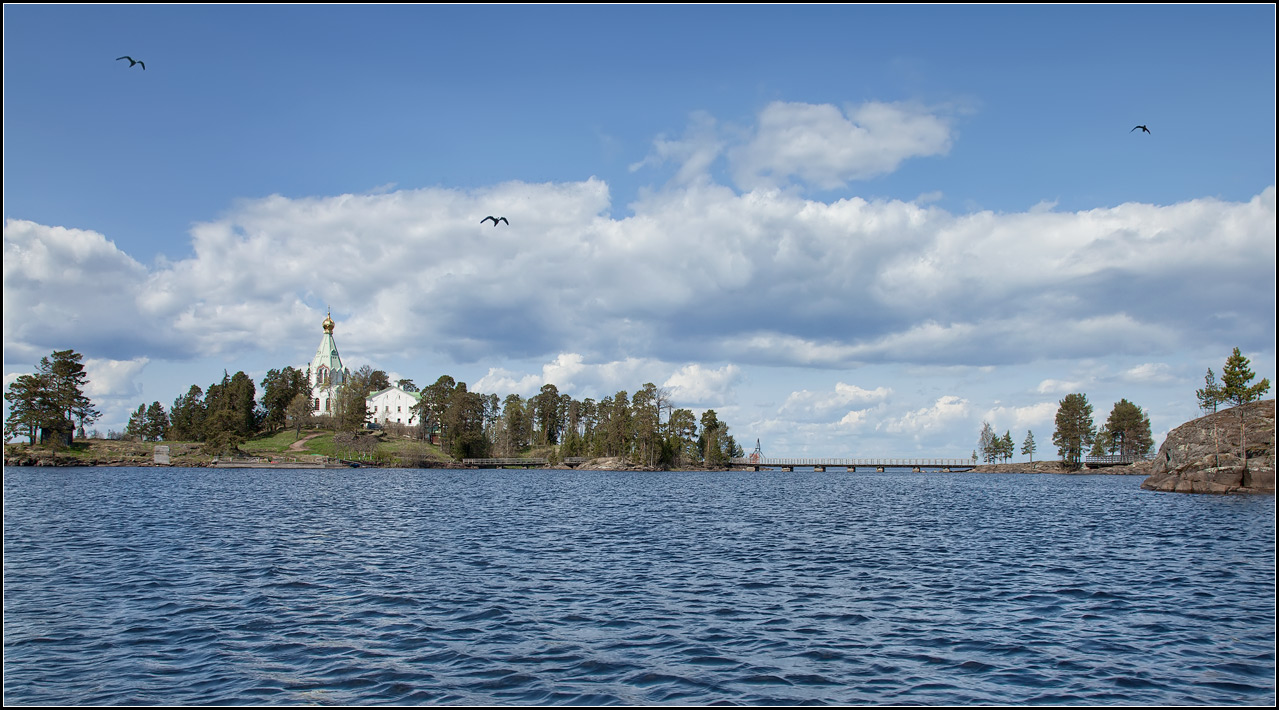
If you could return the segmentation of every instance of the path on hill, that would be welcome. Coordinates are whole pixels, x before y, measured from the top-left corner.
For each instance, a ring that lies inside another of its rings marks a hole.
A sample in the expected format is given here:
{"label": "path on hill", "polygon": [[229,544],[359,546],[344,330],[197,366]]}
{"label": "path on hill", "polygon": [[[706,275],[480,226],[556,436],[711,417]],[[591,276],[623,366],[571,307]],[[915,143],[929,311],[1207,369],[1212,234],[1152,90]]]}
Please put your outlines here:
{"label": "path on hill", "polygon": [[322,435],[322,433],[313,433],[292,443],[288,448],[289,451],[298,452],[303,451],[304,445],[310,440]]}

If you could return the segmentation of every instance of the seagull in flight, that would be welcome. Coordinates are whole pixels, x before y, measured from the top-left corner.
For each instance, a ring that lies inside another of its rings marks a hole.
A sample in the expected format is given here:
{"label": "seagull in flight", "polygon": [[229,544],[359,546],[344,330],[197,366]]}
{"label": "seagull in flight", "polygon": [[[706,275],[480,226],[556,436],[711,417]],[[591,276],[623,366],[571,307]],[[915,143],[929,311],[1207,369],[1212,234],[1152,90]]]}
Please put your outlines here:
{"label": "seagull in flight", "polygon": [[139,60],[135,60],[128,56],[124,56],[117,58],[117,62],[122,59],[127,59],[130,63],[130,68],[136,64],[142,66],[142,69],[145,70],[145,64]]}
{"label": "seagull in flight", "polygon": [[504,222],[509,225],[509,221],[504,217],[495,217],[490,215],[485,218],[481,220],[481,224],[490,220],[492,220],[495,227],[497,226],[499,222]]}
{"label": "seagull in flight", "polygon": [[1150,132],[1145,125],[1138,125],[1129,131],[1132,132],[1138,130],[1136,129],[1140,129],[1145,133],[1149,134]]}

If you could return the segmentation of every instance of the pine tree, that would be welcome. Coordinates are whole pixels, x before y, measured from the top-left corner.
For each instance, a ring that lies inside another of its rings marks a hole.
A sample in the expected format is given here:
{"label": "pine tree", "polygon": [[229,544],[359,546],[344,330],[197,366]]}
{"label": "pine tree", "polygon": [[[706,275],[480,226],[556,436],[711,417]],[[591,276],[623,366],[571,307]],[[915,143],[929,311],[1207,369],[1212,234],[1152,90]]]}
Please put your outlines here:
{"label": "pine tree", "polygon": [[1092,444],[1095,436],[1095,429],[1092,417],[1092,407],[1083,393],[1069,394],[1060,402],[1055,421],[1056,427],[1052,440],[1057,447],[1064,464],[1073,469],[1080,468],[1085,448]]}
{"label": "pine tree", "polygon": [[1250,362],[1236,347],[1223,368],[1221,390],[1223,400],[1234,405],[1239,412],[1240,422],[1240,432],[1241,458],[1243,466],[1243,487],[1251,484],[1247,463],[1247,451],[1245,426],[1246,404],[1257,400],[1270,389],[1268,378],[1254,385],[1249,384],[1255,375],[1249,368]]}
{"label": "pine tree", "polygon": [[[1153,446],[1153,439],[1149,417],[1138,407],[1124,398],[1115,404],[1103,430],[1110,452],[1125,456],[1145,456]],[[1103,433],[1099,433],[1100,439]]]}
{"label": "pine tree", "polygon": [[154,401],[146,410],[145,415],[145,430],[148,437],[154,441],[166,440],[170,426],[169,418],[162,405],[158,401]]}
{"label": "pine tree", "polygon": [[[1205,384],[1204,388],[1197,390],[1196,394],[1201,411],[1206,415],[1217,412],[1218,407],[1224,400],[1224,395],[1220,386],[1216,380],[1213,370],[1209,368],[1205,376]],[[1216,418],[1213,418],[1214,456],[1214,468],[1219,466],[1220,445]]]}
{"label": "pine tree", "polygon": [[77,419],[81,427],[95,421],[100,415],[83,391],[87,384],[87,375],[81,362],[82,356],[72,350],[56,351],[49,357],[42,358],[38,368],[44,376],[50,402],[61,414],[59,418],[44,425],[47,431],[60,442],[69,444]]}
{"label": "pine tree", "polygon": [[206,412],[204,401],[204,391],[197,385],[192,385],[186,394],[176,398],[170,411],[170,426],[169,439],[176,441],[203,441],[205,437],[204,425]]}
{"label": "pine tree", "polygon": [[146,441],[147,436],[145,422],[146,408],[146,404],[140,404],[138,408],[131,414],[125,430],[126,437],[140,441]]}
{"label": "pine tree", "polygon": [[59,419],[60,413],[53,401],[47,384],[48,378],[40,373],[32,375],[22,375],[12,382],[4,396],[9,405],[9,413],[4,426],[4,440],[20,436],[27,436],[31,445],[35,444],[40,433],[49,423]]}

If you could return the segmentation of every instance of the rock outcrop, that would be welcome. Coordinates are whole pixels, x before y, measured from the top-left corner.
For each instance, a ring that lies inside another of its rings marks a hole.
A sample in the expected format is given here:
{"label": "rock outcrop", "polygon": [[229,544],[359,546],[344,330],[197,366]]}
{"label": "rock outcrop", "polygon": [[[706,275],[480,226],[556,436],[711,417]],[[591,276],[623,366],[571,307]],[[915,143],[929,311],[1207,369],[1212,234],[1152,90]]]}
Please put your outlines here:
{"label": "rock outcrop", "polygon": [[[971,470],[976,473],[1047,473],[1058,474],[1073,473],[1060,460],[1042,460],[1031,462],[991,464],[977,464]],[[1083,473],[1097,473],[1097,471],[1084,470]]]}
{"label": "rock outcrop", "polygon": [[[1276,399],[1255,402],[1222,411],[1188,422],[1172,430],[1152,461],[1134,465],[1135,472],[1146,472],[1150,475],[1142,484],[1142,488],[1150,490],[1195,493],[1275,493],[1275,435]],[[1244,436],[1247,446],[1247,464],[1246,471],[1240,456],[1240,409],[1244,411]]]}

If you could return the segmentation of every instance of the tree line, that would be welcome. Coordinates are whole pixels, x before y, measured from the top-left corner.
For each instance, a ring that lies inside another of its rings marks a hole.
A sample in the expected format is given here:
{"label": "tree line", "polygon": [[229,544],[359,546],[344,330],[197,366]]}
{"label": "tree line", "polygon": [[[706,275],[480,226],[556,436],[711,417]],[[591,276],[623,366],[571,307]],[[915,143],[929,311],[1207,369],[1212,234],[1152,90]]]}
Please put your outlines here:
{"label": "tree line", "polygon": [[1094,424],[1092,407],[1084,393],[1069,394],[1060,402],[1055,419],[1055,429],[1052,440],[1064,465],[1075,470],[1082,466],[1085,449],[1089,456],[1110,456],[1143,457],[1149,455],[1154,445],[1152,430],[1148,414],[1125,398],[1116,403],[1103,426],[1098,429]]}
{"label": "tree line", "polygon": [[[1009,430],[1001,437],[995,434],[992,426],[987,422],[983,421],[983,425],[979,440],[980,460],[986,463],[1005,462],[1015,454],[1015,445]],[[1021,448],[1021,454],[1029,456],[1033,462],[1033,455],[1037,448],[1032,431],[1028,430]],[[974,452],[974,460],[978,459],[978,452]]]}
{"label": "tree line", "polygon": [[[1104,425],[1098,429],[1093,420],[1093,408],[1084,393],[1073,393],[1060,400],[1055,419],[1055,428],[1052,440],[1063,463],[1075,470],[1082,465],[1085,450],[1091,456],[1148,456],[1154,445],[1149,416],[1141,408],[1125,399],[1115,404]],[[1205,414],[1216,412],[1219,405],[1228,404],[1238,410],[1240,423],[1241,457],[1246,472],[1247,449],[1244,434],[1245,404],[1258,400],[1270,387],[1268,379],[1252,385],[1254,377],[1249,360],[1235,347],[1222,370],[1222,380],[1218,382],[1212,368],[1207,371],[1204,388],[1195,391],[1199,406]],[[988,422],[983,422],[978,448],[981,460],[990,463],[1012,457],[1013,444],[1010,432],[998,437]],[[1032,432],[1028,431],[1021,452],[1032,457],[1036,447]],[[1214,439],[1216,435],[1216,425],[1214,421]]]}
{"label": "tree line", "polygon": [[[1090,447],[1089,456],[1121,455],[1140,456],[1148,454],[1153,445],[1149,417],[1140,408],[1124,399],[1115,404],[1105,424],[1099,430],[1094,423],[1092,405],[1088,403],[1086,394],[1070,394],[1059,402],[1052,441],[1056,445],[1062,461],[1071,467],[1077,468],[1082,462],[1083,452]],[[984,420],[975,457],[986,463],[1005,462],[1015,454],[1015,445],[1009,430],[1002,436],[997,435],[990,424]],[[1027,431],[1020,450],[1031,462],[1038,447],[1032,430]]]}
{"label": "tree line", "polygon": [[62,350],[41,359],[35,374],[18,376],[3,397],[9,404],[9,412],[4,425],[4,441],[25,436],[32,445],[37,442],[70,445],[74,434],[85,439],[85,427],[96,421],[101,415],[84,392],[87,381],[81,355],[72,350]]}
{"label": "tree line", "polygon": [[[553,457],[623,457],[635,463],[657,467],[676,467],[690,465],[721,466],[744,452],[713,409],[697,416],[690,409],[673,407],[669,391],[648,382],[632,394],[624,390],[598,400],[578,399],[560,393],[554,384],[545,384],[537,395],[527,398],[514,394],[504,397],[469,391],[467,384],[445,374],[420,391],[411,379],[399,379],[395,384],[420,396],[412,411],[417,423],[403,428],[413,438],[436,441],[445,453],[457,459],[515,455],[537,446],[554,447]],[[137,440],[203,441],[211,452],[222,453],[260,433],[302,428],[315,424],[308,372],[291,367],[269,371],[260,383],[261,398],[253,381],[241,371],[203,389],[195,384],[167,410],[158,402],[138,405],[124,434]],[[335,390],[325,426],[343,434],[346,449],[359,450],[361,442],[356,434],[364,430],[372,415],[365,403],[369,395],[392,386],[386,372],[366,366],[347,373]]]}
{"label": "tree line", "polygon": [[714,410],[707,410],[698,417],[690,409],[673,407],[669,391],[647,382],[632,394],[622,390],[596,401],[592,397],[580,400],[559,392],[555,384],[545,384],[537,394],[527,399],[513,393],[500,401],[496,395],[466,396],[464,383],[454,385],[446,376],[422,392],[419,410],[423,424],[438,423],[442,446],[457,458],[487,455],[509,456],[534,446],[555,446],[558,457],[621,457],[649,467],[676,467],[688,465],[723,466],[733,457],[743,455],[743,450]]}

